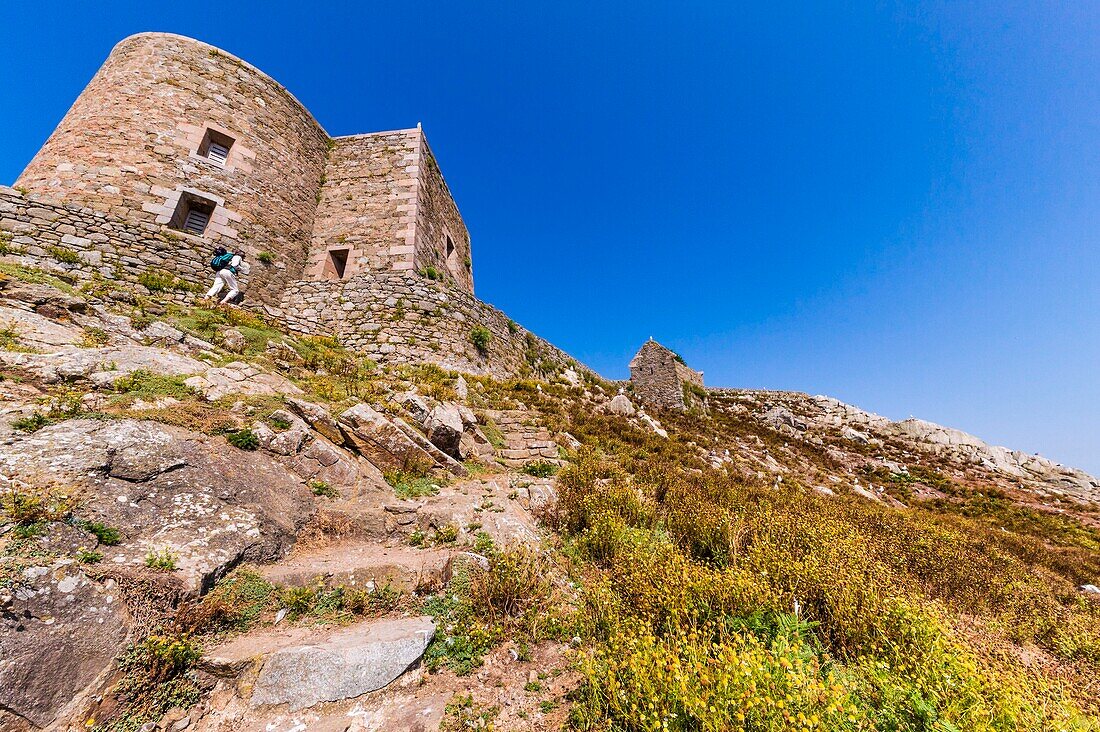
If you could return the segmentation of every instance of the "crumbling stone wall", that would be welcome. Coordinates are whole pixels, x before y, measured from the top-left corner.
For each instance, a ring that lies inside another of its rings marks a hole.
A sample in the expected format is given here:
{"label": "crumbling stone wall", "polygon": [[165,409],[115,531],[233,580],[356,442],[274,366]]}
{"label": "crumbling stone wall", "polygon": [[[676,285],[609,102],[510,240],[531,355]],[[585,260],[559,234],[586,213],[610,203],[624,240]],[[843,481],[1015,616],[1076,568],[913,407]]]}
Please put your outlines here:
{"label": "crumbling stone wall", "polygon": [[[501,378],[524,376],[547,376],[571,366],[583,371],[569,355],[511,322],[504,313],[464,292],[419,277],[411,273],[394,272],[363,275],[344,281],[312,281],[300,283],[283,297],[280,316],[294,332],[313,335],[337,335],[344,345],[381,363],[412,363],[425,361],[468,373],[492,375]],[[471,341],[471,330],[480,324],[492,333],[486,354],[481,354]]]}
{"label": "crumbling stone wall", "polygon": [[[135,223],[167,224],[180,190],[188,188],[220,199],[204,238],[180,233],[191,245],[209,250],[217,242],[249,252],[271,251],[284,267],[265,269],[253,275],[252,290],[255,297],[278,292],[290,281],[302,278],[329,138],[310,113],[274,80],[236,57],[195,40],[166,33],[144,33],[129,37],[118,44],[15,184],[20,188],[104,212]],[[224,166],[196,154],[208,127],[235,139]]]}
{"label": "crumbling stone wall", "polygon": [[643,401],[654,406],[669,409],[685,409],[684,384],[690,384],[702,389],[703,385],[702,374],[691,369],[681,362],[675,353],[651,339],[642,346],[629,364],[631,375],[630,380],[635,394]]}

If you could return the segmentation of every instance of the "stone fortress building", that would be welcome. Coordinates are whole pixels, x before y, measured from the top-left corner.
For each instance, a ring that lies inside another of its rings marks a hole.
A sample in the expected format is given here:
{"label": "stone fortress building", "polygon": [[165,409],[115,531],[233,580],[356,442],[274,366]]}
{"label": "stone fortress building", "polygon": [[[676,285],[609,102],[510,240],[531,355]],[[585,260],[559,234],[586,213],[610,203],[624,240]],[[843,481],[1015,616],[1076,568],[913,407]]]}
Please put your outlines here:
{"label": "stone fortress building", "polygon": [[[252,268],[243,285],[249,302],[301,334],[336,335],[350,347],[383,362],[430,361],[461,370],[505,376],[562,368],[572,359],[473,297],[473,266],[470,236],[421,127],[333,138],[283,86],[246,62],[200,41],[166,33],[141,33],[119,43],[11,188],[0,188],[0,228],[11,236],[12,258],[26,264],[65,272],[79,280],[103,278],[186,293],[208,287],[210,253],[217,244],[244,253]],[[471,328],[479,325],[492,332],[487,350],[471,343]]]}

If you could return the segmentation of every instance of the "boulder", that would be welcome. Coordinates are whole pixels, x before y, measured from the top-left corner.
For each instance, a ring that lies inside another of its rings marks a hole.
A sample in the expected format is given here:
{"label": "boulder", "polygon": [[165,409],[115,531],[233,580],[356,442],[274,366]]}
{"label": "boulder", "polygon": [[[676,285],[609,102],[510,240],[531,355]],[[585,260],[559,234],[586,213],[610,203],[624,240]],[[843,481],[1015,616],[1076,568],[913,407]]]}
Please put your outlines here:
{"label": "boulder", "polygon": [[774,429],[780,429],[784,427],[789,427],[801,431],[806,430],[807,426],[806,422],[800,419],[787,408],[780,406],[775,406],[764,413],[761,418],[766,424]]}
{"label": "boulder", "polygon": [[0,709],[9,710],[40,728],[50,727],[70,702],[95,683],[125,646],[129,634],[128,615],[111,580],[102,586],[88,578],[72,560],[60,560],[45,566],[29,566],[16,576],[14,585],[0,591],[11,595],[0,612]]}
{"label": "boulder", "polygon": [[364,469],[374,472],[370,477],[376,484],[384,484],[382,474],[372,465],[366,462],[359,464],[342,450],[323,438],[315,438],[308,443],[304,450],[295,455],[289,463],[292,470],[306,480],[313,479],[322,481],[336,487],[352,486],[357,483]]}
{"label": "boulder", "polygon": [[149,345],[167,346],[182,343],[186,336],[183,332],[161,321],[155,321],[139,332],[140,337]]}
{"label": "boulder", "polygon": [[[33,488],[45,488],[44,482],[73,488],[82,499],[74,517],[120,530],[123,539],[119,545],[95,547],[105,556],[98,568],[145,572],[144,561],[150,551],[168,550],[177,557],[177,569],[164,577],[182,582],[186,592],[199,593],[240,561],[267,562],[283,556],[301,527],[312,517],[313,503],[297,475],[263,453],[238,450],[224,440],[153,422],[130,420],[68,420],[27,435],[14,435],[0,453],[0,484],[18,481]],[[95,546],[95,537],[88,535],[89,546]]]}
{"label": "boulder", "polygon": [[144,370],[166,375],[183,375],[199,373],[209,369],[207,364],[187,356],[158,348],[131,344],[122,344],[100,348],[81,348],[74,346],[63,346],[45,353],[16,353],[0,351],[0,364],[23,368],[37,375],[46,383],[54,383],[81,378],[87,378],[98,384],[109,385],[119,378],[138,370]]}
{"label": "boulder", "polygon": [[485,457],[489,457],[493,456],[495,452],[495,448],[481,430],[475,425],[466,428],[462,435],[459,448],[462,459],[466,459],[472,456]]}
{"label": "boulder", "polygon": [[70,324],[62,324],[36,313],[8,307],[0,307],[0,329],[14,331],[18,345],[24,348],[39,350],[80,343],[82,339],[81,329]]}
{"label": "boulder", "polygon": [[608,403],[608,408],[612,414],[616,414],[622,416],[632,416],[635,412],[635,408],[626,395],[622,394],[618,394]]}
{"label": "boulder", "polygon": [[639,418],[642,423],[654,433],[663,438],[668,438],[668,433],[663,428],[658,421],[644,412],[639,412]]}
{"label": "boulder", "polygon": [[369,461],[383,471],[407,469],[412,463],[419,462],[429,465],[435,465],[435,459],[415,443],[398,427],[386,417],[364,403],[360,403],[340,414],[339,423],[346,441],[352,445]]}
{"label": "boulder", "polygon": [[468,384],[462,375],[459,375],[455,383],[454,387],[456,394],[460,400],[465,401],[468,397]]}
{"label": "boulder", "polygon": [[462,463],[441,450],[433,444],[419,431],[400,417],[395,417],[392,422],[415,444],[423,450],[435,460],[436,464],[445,468],[454,475],[461,477],[466,476],[468,472]]}
{"label": "boulder", "polygon": [[418,424],[424,425],[429,415],[430,409],[424,399],[414,391],[410,390],[403,393],[397,397],[397,401],[406,411],[411,418]]}
{"label": "boulder", "polygon": [[224,328],[219,334],[221,341],[226,349],[234,353],[243,353],[247,346],[247,340],[241,332],[235,328]]}
{"label": "boulder", "polygon": [[292,711],[310,707],[321,702],[329,702],[352,698],[385,687],[418,662],[435,633],[435,625],[428,616],[363,623],[334,633],[317,642],[280,648],[265,658],[252,690],[251,704],[255,706],[287,704]]}
{"label": "boulder", "polygon": [[324,407],[304,400],[288,397],[285,401],[292,411],[304,420],[314,429],[336,445],[344,445],[344,437],[336,420]]}
{"label": "boulder", "polygon": [[431,410],[425,424],[428,439],[438,448],[452,457],[457,459],[461,459],[460,445],[464,429],[463,419],[457,405],[451,404],[442,404]]}

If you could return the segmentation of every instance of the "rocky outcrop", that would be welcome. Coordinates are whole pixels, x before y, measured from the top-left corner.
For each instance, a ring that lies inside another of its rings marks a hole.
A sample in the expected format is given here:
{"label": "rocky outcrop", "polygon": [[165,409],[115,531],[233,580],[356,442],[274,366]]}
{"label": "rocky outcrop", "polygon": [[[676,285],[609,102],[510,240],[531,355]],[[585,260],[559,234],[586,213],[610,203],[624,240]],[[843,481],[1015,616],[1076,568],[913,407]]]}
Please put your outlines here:
{"label": "rocky outcrop", "polygon": [[47,727],[91,685],[101,676],[122,649],[129,635],[130,618],[112,581],[101,585],[89,579],[74,561],[65,559],[41,566],[30,566],[23,569],[14,585],[0,589],[0,709],[9,711],[38,727]]}
{"label": "rocky outcrop", "polygon": [[174,576],[196,593],[241,561],[271,561],[281,556],[312,512],[312,501],[296,474],[262,454],[239,450],[220,439],[153,422],[122,420],[111,422],[79,419],[48,426],[30,435],[14,435],[4,441],[0,463],[0,475],[6,484],[47,488],[50,484],[78,490],[81,496],[76,518],[118,529],[123,540],[116,546],[100,546],[105,566],[141,570],[149,552],[167,551],[176,557]]}
{"label": "rocky outcrop", "polygon": [[381,470],[407,470],[414,465],[431,466],[436,462],[430,454],[417,445],[387,417],[364,403],[360,403],[340,414],[339,423],[346,442]]}

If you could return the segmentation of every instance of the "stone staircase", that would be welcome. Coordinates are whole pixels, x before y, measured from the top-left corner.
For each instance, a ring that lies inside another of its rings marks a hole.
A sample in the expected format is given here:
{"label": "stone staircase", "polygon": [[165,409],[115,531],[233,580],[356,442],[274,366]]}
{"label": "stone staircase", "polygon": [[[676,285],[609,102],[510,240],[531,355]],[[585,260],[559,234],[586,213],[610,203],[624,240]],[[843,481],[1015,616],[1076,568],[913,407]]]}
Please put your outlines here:
{"label": "stone staircase", "polygon": [[529,412],[522,410],[501,410],[485,412],[503,436],[504,446],[497,449],[497,456],[500,462],[510,468],[518,468],[531,462],[542,461],[560,464],[559,447],[545,428],[539,425]]}

